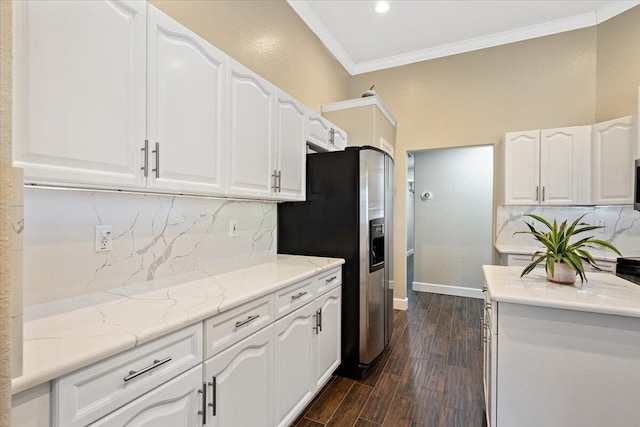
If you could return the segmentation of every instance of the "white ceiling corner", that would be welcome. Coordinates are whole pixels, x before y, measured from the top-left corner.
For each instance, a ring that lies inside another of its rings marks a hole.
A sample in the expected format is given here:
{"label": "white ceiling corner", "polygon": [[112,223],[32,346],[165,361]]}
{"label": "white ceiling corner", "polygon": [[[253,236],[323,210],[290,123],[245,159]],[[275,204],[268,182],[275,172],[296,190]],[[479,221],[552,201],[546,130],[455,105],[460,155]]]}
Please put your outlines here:
{"label": "white ceiling corner", "polygon": [[[597,1],[593,0],[553,0],[451,1],[435,0],[391,1],[390,17],[373,14],[374,0],[286,0],[289,4],[350,74],[354,75],[530,39],[596,25],[640,4],[640,0]],[[427,17],[425,25],[416,20],[417,15]],[[418,48],[421,43],[427,47]],[[366,59],[358,61],[353,57]]]}

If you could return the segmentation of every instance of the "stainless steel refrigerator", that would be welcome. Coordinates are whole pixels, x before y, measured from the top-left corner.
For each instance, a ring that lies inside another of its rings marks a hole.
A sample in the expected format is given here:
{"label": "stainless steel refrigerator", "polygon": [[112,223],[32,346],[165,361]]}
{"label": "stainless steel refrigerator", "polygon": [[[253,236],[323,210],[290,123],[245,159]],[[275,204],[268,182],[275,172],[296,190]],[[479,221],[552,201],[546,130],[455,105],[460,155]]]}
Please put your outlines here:
{"label": "stainless steel refrigerator", "polygon": [[311,154],[307,155],[307,201],[278,204],[278,253],[336,257],[344,258],[342,300],[342,361],[339,374],[354,378],[360,378],[374,359],[380,355],[389,342],[393,327],[393,159],[384,152],[372,147],[349,147],[343,151]]}

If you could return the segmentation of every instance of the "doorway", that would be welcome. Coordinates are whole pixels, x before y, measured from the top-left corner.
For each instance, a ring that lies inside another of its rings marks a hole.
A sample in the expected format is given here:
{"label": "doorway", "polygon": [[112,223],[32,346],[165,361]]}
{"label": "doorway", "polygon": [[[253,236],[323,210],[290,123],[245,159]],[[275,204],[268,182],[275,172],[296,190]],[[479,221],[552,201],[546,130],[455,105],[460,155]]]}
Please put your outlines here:
{"label": "doorway", "polygon": [[493,185],[493,145],[466,147],[428,150],[413,153],[415,157],[414,165],[415,175],[414,181],[415,199],[413,228],[414,240],[413,290],[474,297],[482,297],[483,274],[482,265],[492,263]]}

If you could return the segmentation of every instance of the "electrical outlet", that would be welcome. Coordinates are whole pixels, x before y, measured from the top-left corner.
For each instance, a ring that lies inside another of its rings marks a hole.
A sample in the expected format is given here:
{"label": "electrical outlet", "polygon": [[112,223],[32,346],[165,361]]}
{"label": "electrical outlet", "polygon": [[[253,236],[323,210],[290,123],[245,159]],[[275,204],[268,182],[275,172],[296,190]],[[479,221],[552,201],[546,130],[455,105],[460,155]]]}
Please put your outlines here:
{"label": "electrical outlet", "polygon": [[97,252],[112,251],[112,225],[100,225],[95,227],[95,251]]}
{"label": "electrical outlet", "polygon": [[606,229],[605,226],[605,221],[603,220],[596,220],[596,225],[603,228],[601,228],[594,231],[600,233],[604,233]]}
{"label": "electrical outlet", "polygon": [[230,220],[229,223],[229,237],[235,237],[237,236],[238,226],[238,221],[236,220]]}

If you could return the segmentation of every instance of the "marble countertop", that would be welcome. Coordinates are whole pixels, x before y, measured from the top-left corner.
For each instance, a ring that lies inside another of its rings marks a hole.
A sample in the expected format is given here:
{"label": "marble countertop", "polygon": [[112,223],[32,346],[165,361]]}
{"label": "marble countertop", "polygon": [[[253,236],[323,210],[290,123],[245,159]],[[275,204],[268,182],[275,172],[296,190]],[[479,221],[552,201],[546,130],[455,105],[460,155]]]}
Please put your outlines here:
{"label": "marble countertop", "polygon": [[[503,254],[530,255],[539,250],[545,250],[545,247],[521,246],[515,245],[495,244],[494,246],[497,252]],[[590,251],[595,260],[606,261],[615,263],[617,261],[618,255],[615,254],[611,255],[605,255],[601,254],[599,250],[593,250],[595,251]]]}
{"label": "marble countertop", "polygon": [[245,267],[170,286],[136,294],[118,293],[116,289],[109,292],[117,298],[105,302],[24,322],[23,375],[12,380],[12,393],[17,393],[98,361],[200,321],[217,314],[344,263],[343,259],[284,255],[277,255]]}
{"label": "marble countertop", "polygon": [[581,283],[579,277],[575,285],[558,285],[547,281],[545,270],[536,270],[521,278],[522,267],[512,267],[488,265],[484,265],[483,269],[485,280],[490,298],[497,301],[548,307],[640,318],[640,286],[609,273],[586,272],[588,281]]}

